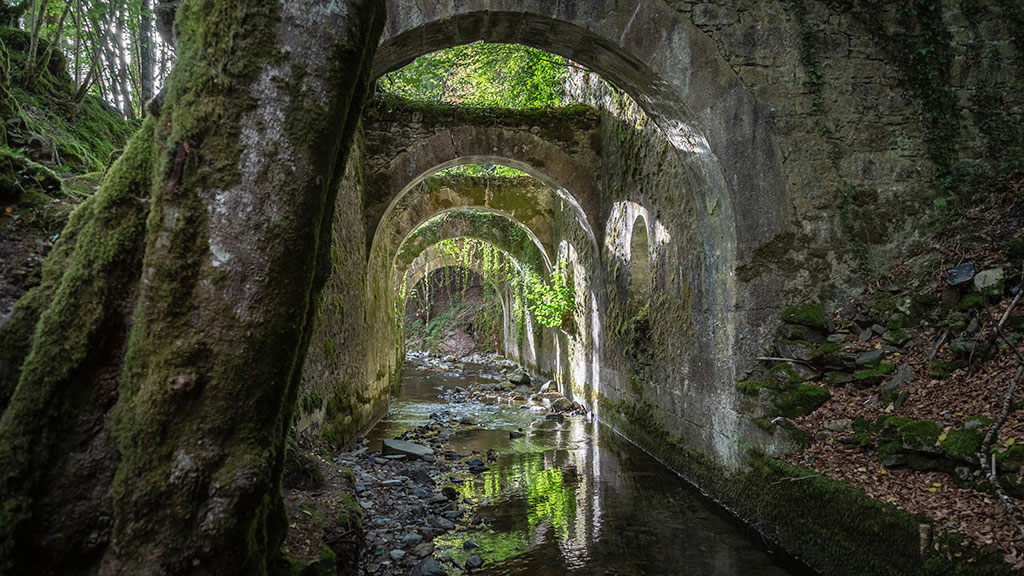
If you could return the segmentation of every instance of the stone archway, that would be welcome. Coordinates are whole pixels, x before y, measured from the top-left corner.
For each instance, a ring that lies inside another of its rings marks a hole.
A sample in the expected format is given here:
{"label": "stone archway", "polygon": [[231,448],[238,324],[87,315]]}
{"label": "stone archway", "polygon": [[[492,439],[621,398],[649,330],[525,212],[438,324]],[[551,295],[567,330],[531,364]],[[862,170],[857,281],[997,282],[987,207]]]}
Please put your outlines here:
{"label": "stone archway", "polygon": [[527,114],[513,111],[477,118],[454,107],[431,108],[426,113],[388,100],[387,105],[372,106],[364,121],[366,186],[369,193],[364,200],[367,230],[373,230],[374,243],[391,214],[411,203],[407,197],[428,177],[440,170],[459,165],[486,162],[504,165],[524,171],[552,191],[547,197],[517,200],[505,196],[485,200],[481,189],[472,202],[513,213],[518,209],[570,211],[581,221],[592,241],[599,222],[600,190],[595,177],[599,167],[599,152],[594,149],[599,118],[593,111],[561,113],[557,111]]}
{"label": "stone archway", "polygon": [[[423,54],[453,45],[477,41],[519,43],[554,52],[582,64],[628,92],[654,123],[680,165],[676,196],[688,195],[699,230],[684,254],[669,255],[685,263],[663,262],[658,268],[685,270],[686,278],[677,272],[665,279],[674,285],[655,302],[670,302],[674,321],[686,324],[685,350],[673,350],[672,355],[685,354],[693,358],[668,375],[651,406],[671,430],[729,467],[739,465],[742,451],[735,439],[741,425],[736,409],[735,376],[757,352],[759,341],[738,336],[768,323],[773,311],[762,304],[765,295],[779,292],[778,278],[759,278],[742,284],[736,280],[736,266],[790,224],[791,216],[778,152],[772,140],[768,109],[757,101],[720,54],[714,41],[661,0],[625,3],[601,0],[583,5],[534,1],[471,0],[458,4],[427,2],[412,6],[395,1],[388,4],[393,10],[374,65],[374,76],[393,70]],[[610,401],[620,400],[614,389],[625,390],[623,373],[614,363],[595,358],[588,377],[613,384]],[[612,294],[598,294],[597,316],[616,297]],[[612,204],[605,197],[598,222],[603,224]],[[619,330],[613,325],[595,330],[600,335]],[[604,273],[614,275],[614,265],[609,261]],[[674,207],[651,205],[656,212]]]}

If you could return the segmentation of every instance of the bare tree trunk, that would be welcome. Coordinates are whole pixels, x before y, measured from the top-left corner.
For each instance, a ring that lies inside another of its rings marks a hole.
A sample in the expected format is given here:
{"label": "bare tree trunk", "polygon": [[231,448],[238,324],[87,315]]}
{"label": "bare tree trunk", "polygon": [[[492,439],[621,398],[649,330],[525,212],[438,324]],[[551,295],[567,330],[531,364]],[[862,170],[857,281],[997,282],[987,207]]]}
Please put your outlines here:
{"label": "bare tree trunk", "polygon": [[100,66],[99,60],[98,47],[93,56],[92,62],[84,80],[79,86],[74,97],[74,101],[78,103],[82,102],[87,94],[95,76],[97,71]]}
{"label": "bare tree trunk", "polygon": [[129,85],[129,72],[127,62],[127,56],[124,41],[124,14],[123,10],[118,10],[117,17],[116,33],[114,35],[116,49],[118,77],[118,81],[122,96],[123,111],[126,117],[130,120],[134,120],[136,116],[132,95]]}
{"label": "bare tree trunk", "polygon": [[54,52],[57,48],[61,41],[64,24],[71,8],[72,4],[69,0],[64,9],[60,18],[55,35],[43,55],[38,61],[34,61],[30,67],[31,75],[28,81],[29,84],[33,83],[47,68]]}
{"label": "bare tree trunk", "polygon": [[74,66],[74,79],[77,86],[81,83],[81,51],[83,31],[82,32],[81,4],[79,0],[73,0],[75,4],[75,8],[73,14],[73,20],[75,28]]}
{"label": "bare tree trunk", "polygon": [[42,25],[48,0],[34,0],[32,13],[33,17],[30,45],[28,56],[28,62],[31,63],[35,62],[38,48],[38,43]]}
{"label": "bare tree trunk", "polygon": [[144,107],[154,96],[154,54],[152,36],[152,13],[149,0],[142,0],[139,19],[139,35],[138,42],[139,48],[140,102]]}
{"label": "bare tree trunk", "polygon": [[[336,193],[359,114],[385,15],[384,0],[208,0],[189,4],[188,18],[179,18],[181,48],[158,111],[143,126],[85,208],[76,211],[34,300],[39,320],[32,332],[16,390],[0,425],[0,574],[240,575],[265,574],[276,560],[287,527],[280,490],[286,433],[291,422],[317,295],[329,272],[330,227]],[[262,119],[282,117],[280,125]],[[302,83],[288,81],[302,73]]]}

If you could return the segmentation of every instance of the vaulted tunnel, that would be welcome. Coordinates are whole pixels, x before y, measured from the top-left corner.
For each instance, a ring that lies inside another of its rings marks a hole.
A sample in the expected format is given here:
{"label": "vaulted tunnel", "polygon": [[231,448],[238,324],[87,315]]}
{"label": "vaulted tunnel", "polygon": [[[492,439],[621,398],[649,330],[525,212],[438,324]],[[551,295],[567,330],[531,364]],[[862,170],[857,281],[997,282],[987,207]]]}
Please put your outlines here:
{"label": "vaulted tunnel", "polygon": [[[862,251],[887,262],[906,245],[896,232],[868,235],[893,205],[921,220],[932,207],[936,177],[949,168],[929,153],[935,136],[918,116],[923,100],[903,83],[907,74],[896,47],[877,31],[836,3],[745,2],[708,6],[674,0],[558,2],[544,0],[211,2],[184,1],[169,35],[180,38],[178,65],[138,134],[57,246],[40,288],[21,304],[3,337],[29,343],[12,366],[23,367],[0,423],[0,491],[4,499],[0,572],[31,557],[45,564],[43,572],[249,574],[271,573],[285,528],[280,481],[289,426],[300,436],[340,448],[359,436],[385,411],[404,359],[399,300],[402,285],[445,264],[442,238],[487,242],[524,261],[511,238],[472,228],[464,217],[473,210],[520,225],[546,267],[565,262],[576,292],[572,331],[550,330],[555,357],[512,351],[618,430],[670,462],[691,480],[820,566],[839,566],[850,553],[795,534],[789,512],[773,506],[778,495],[820,504],[822,530],[860,552],[890,544],[874,525],[838,526],[855,516],[831,511],[832,491],[799,491],[818,482],[773,457],[785,453],[790,435],[753,417],[736,387],[771,347],[784,307],[808,300],[834,305],[864,287],[854,275]],[[528,44],[568,58],[614,85],[589,89],[588,107],[534,113],[421,106],[381,96],[362,106],[372,80],[434,50],[480,41]],[[960,5],[936,4],[942,34],[928,35],[951,52],[944,118],[964,128],[948,145],[968,163],[984,164],[994,157],[967,95],[987,80],[963,53],[975,47],[942,39],[979,36],[1006,53],[1016,45],[997,25],[967,29]],[[438,170],[482,162],[511,166],[540,182],[523,185],[434,176]],[[915,518],[899,528],[893,563],[912,563],[928,552]],[[829,31],[816,56],[829,64],[827,83],[805,48],[818,24]],[[754,473],[776,474],[766,494],[749,495]],[[1019,90],[1006,90],[1005,114],[1019,125]],[[445,218],[435,237],[416,239],[417,230]],[[879,508],[871,501],[857,510],[873,519]],[[179,2],[158,2],[172,16]]]}

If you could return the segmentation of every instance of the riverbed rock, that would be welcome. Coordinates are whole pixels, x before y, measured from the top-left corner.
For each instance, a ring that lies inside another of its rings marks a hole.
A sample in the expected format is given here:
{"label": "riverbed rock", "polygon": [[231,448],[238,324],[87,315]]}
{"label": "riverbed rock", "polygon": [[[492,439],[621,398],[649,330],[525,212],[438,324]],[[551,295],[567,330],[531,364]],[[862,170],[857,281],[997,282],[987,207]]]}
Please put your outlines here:
{"label": "riverbed rock", "polygon": [[418,484],[425,486],[434,486],[434,481],[428,473],[422,470],[410,468],[402,470],[398,473],[401,476],[406,476]]}
{"label": "riverbed rock", "polygon": [[472,555],[466,559],[465,566],[468,570],[475,570],[481,568],[484,564],[484,560],[478,555]]}
{"label": "riverbed rock", "polygon": [[411,572],[411,576],[447,576],[447,571],[435,560],[431,556],[423,560],[418,564],[414,568]]}
{"label": "riverbed rock", "polygon": [[402,440],[394,439],[386,439],[382,441],[382,454],[385,456],[400,455],[405,456],[411,459],[417,459],[429,454],[434,453],[432,449],[426,446]]}
{"label": "riverbed rock", "polygon": [[522,368],[518,368],[508,375],[508,381],[514,384],[529,385],[531,381],[529,374],[524,370]]}
{"label": "riverbed rock", "polygon": [[422,558],[431,555],[434,551],[434,547],[433,543],[429,542],[421,542],[420,544],[416,545],[413,549],[411,553],[413,557]]}
{"label": "riverbed rock", "polygon": [[572,403],[567,397],[561,396],[552,401],[551,405],[551,409],[555,411],[560,412],[568,411],[572,409]]}
{"label": "riverbed rock", "polygon": [[401,538],[401,543],[403,547],[414,547],[419,545],[423,541],[423,537],[418,533],[414,532],[410,532]]}

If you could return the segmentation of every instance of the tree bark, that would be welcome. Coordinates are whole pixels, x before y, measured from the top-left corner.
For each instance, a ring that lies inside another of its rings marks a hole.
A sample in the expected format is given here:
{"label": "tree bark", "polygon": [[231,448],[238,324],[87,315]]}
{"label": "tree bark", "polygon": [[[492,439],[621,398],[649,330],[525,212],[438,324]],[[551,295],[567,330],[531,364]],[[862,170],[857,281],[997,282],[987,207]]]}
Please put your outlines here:
{"label": "tree bark", "polygon": [[155,62],[152,38],[152,25],[153,18],[149,0],[142,0],[139,17],[139,36],[138,40],[140,60],[139,64],[140,84],[140,102],[144,107],[154,96],[154,74]]}
{"label": "tree bark", "polygon": [[117,16],[116,33],[113,35],[116,48],[118,85],[121,91],[123,111],[127,119],[132,120],[136,119],[136,114],[129,82],[129,69],[127,63],[127,54],[124,42],[125,25],[124,22],[124,9],[122,8],[117,11]]}
{"label": "tree bark", "polygon": [[41,57],[37,60],[32,62],[30,66],[30,76],[26,80],[26,84],[30,86],[44,73],[49,64],[55,49],[59,49],[58,47],[62,39],[63,30],[64,24],[72,6],[71,1],[69,0],[64,9],[58,23],[54,37]]}
{"label": "tree bark", "polygon": [[314,310],[313,302],[327,276],[333,203],[366,90],[372,59],[385,19],[383,0],[197,0],[184,2],[176,20],[180,35],[178,57],[157,107],[85,209],[79,211],[26,312],[40,317],[9,406],[0,422],[0,574],[260,575],[274,572],[286,526],[280,489],[286,432],[290,425]]}
{"label": "tree bark", "polygon": [[30,46],[28,56],[28,60],[31,68],[31,63],[35,62],[38,46],[39,38],[47,4],[49,0],[34,0],[32,12],[32,27],[30,41]]}

